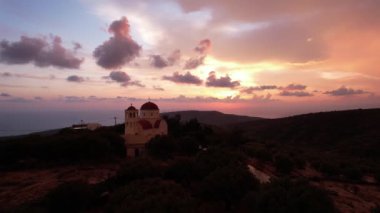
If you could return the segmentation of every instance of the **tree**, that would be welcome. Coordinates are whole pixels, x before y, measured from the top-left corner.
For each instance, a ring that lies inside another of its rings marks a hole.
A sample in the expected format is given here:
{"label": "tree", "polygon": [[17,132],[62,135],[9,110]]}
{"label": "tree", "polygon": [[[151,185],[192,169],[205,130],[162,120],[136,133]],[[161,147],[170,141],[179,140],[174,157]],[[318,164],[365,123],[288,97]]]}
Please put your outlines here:
{"label": "tree", "polygon": [[171,158],[173,151],[174,153],[175,147],[175,143],[173,139],[169,136],[165,136],[167,135],[163,136],[157,136],[153,138],[147,143],[146,143],[145,147],[149,155],[161,159],[166,159]]}
{"label": "tree", "polygon": [[258,189],[259,185],[259,181],[253,177],[248,170],[246,166],[239,164],[230,164],[220,168],[218,168],[207,176],[201,184],[200,191],[200,195],[203,199],[211,201],[221,201],[225,203],[227,208],[229,211],[233,204],[240,200],[248,191]]}

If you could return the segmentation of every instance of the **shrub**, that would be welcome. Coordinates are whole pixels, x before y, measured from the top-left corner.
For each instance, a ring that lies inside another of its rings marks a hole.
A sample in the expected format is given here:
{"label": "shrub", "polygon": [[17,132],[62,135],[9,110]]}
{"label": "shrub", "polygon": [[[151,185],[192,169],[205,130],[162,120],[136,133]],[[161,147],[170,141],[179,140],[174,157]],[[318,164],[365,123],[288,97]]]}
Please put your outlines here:
{"label": "shrub", "polygon": [[197,168],[194,160],[192,159],[182,159],[178,160],[168,167],[166,171],[164,176],[165,178],[173,180],[184,185],[188,185],[191,181],[200,179],[200,176],[198,168]]}
{"label": "shrub", "polygon": [[189,194],[179,185],[174,182],[156,178],[156,179],[137,180],[117,190],[116,192],[112,194],[106,208],[108,212],[179,212],[194,212],[193,205],[193,200]]}
{"label": "shrub", "polygon": [[200,185],[200,197],[206,200],[217,201],[221,201],[225,203],[228,209],[235,203],[243,197],[248,191],[257,189],[259,185],[259,181],[253,177],[248,170],[246,166],[238,164],[229,164],[229,165],[219,168],[214,171],[208,175]]}
{"label": "shrub", "polygon": [[172,157],[172,153],[174,152],[175,148],[175,144],[174,139],[169,136],[157,136],[153,138],[149,141],[149,142],[145,144],[146,149],[149,155],[160,159],[164,159],[164,160]]}
{"label": "shrub", "polygon": [[274,164],[276,168],[277,171],[284,174],[289,174],[294,168],[294,164],[292,160],[288,157],[284,155],[277,155],[275,158]]}
{"label": "shrub", "polygon": [[242,200],[240,206],[240,212],[259,212],[263,213],[280,212],[307,213],[317,213],[322,212],[327,213],[332,212],[336,212],[333,203],[324,191],[310,185],[306,182],[297,180],[298,181],[291,181],[287,179],[281,179],[266,185],[259,191],[247,193],[247,194]]}
{"label": "shrub", "polygon": [[113,180],[115,184],[119,185],[123,185],[128,183],[134,180],[138,180],[155,177],[160,177],[161,175],[161,169],[159,165],[150,159],[148,158],[135,158],[137,159],[133,159],[129,160],[123,165],[121,167]]}

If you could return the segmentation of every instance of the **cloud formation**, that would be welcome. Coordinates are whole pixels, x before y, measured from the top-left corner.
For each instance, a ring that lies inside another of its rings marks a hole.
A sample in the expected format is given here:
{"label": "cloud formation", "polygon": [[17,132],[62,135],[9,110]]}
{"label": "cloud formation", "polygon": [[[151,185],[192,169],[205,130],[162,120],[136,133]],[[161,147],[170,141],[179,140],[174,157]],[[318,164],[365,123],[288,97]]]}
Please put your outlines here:
{"label": "cloud formation", "polygon": [[8,72],[4,72],[0,74],[1,77],[11,77],[12,75],[12,74]]}
{"label": "cloud formation", "polygon": [[302,90],[306,89],[307,86],[306,85],[296,84],[289,84],[289,85],[283,88],[283,89],[288,90]]}
{"label": "cloud formation", "polygon": [[122,71],[113,71],[109,74],[108,78],[116,82],[120,83],[120,85],[124,87],[131,86],[146,87],[139,81],[132,81],[130,76],[126,73]]}
{"label": "cloud formation", "polygon": [[153,67],[161,69],[169,66],[172,66],[180,60],[181,54],[180,50],[175,50],[166,58],[160,55],[151,55],[150,57],[151,61],[150,63]]}
{"label": "cloud formation", "polygon": [[135,59],[140,54],[141,46],[136,43],[130,36],[130,26],[128,21],[126,17],[122,17],[121,19],[113,22],[110,26],[108,30],[113,36],[95,49],[93,53],[98,65],[106,69],[114,69],[119,68]]}
{"label": "cloud formation", "polygon": [[327,94],[333,96],[346,96],[357,95],[369,93],[369,92],[362,90],[359,89],[357,90],[343,86],[339,88],[334,90],[328,91],[327,91],[323,94]]}
{"label": "cloud formation", "polygon": [[211,41],[208,39],[202,39],[194,49],[198,54],[198,56],[195,56],[188,59],[185,63],[184,69],[186,70],[195,69],[204,63],[205,58],[206,58],[209,51],[211,47]]}
{"label": "cloud formation", "polygon": [[303,97],[312,96],[314,95],[308,92],[302,91],[291,91],[285,90],[280,93],[278,94],[281,96],[288,96]]}
{"label": "cloud formation", "polygon": [[187,73],[183,75],[178,73],[179,72],[174,72],[172,76],[163,76],[162,79],[164,80],[168,80],[176,83],[189,84],[201,85],[203,81],[198,77],[194,75],[193,75],[189,72],[185,72]]}
{"label": "cloud formation", "polygon": [[200,41],[198,45],[194,50],[199,53],[203,55],[207,54],[209,51],[211,47],[211,41],[208,39],[204,39]]}
{"label": "cloud formation", "polygon": [[262,86],[249,87],[245,88],[239,91],[242,93],[251,94],[255,91],[259,91],[270,90],[277,89],[279,88],[275,85],[260,85]]}
{"label": "cloud formation", "polygon": [[201,56],[197,57],[189,58],[186,62],[184,68],[186,70],[195,69],[204,63],[205,56]]}
{"label": "cloud formation", "polygon": [[86,80],[82,77],[75,75],[70,75],[72,76],[68,76],[66,80],[70,82],[73,82],[80,83]]}
{"label": "cloud formation", "polygon": [[2,92],[1,94],[0,92],[0,97],[11,97],[11,95],[7,93]]}
{"label": "cloud formation", "polygon": [[228,74],[224,77],[217,78],[216,75],[217,74],[213,71],[211,72],[210,72],[206,82],[206,86],[211,87],[224,87],[233,88],[239,86],[240,86],[240,81],[232,81],[232,80],[228,75]]}
{"label": "cloud formation", "polygon": [[151,66],[155,67],[156,68],[161,68],[159,69],[169,66],[168,61],[165,60],[167,59],[165,59],[160,55],[152,55],[150,56],[151,60]]}
{"label": "cloud formation", "polygon": [[36,66],[41,67],[47,67],[52,66],[58,68],[78,69],[84,60],[84,59],[76,57],[74,54],[74,50],[69,50],[62,46],[62,39],[58,36],[50,36],[50,39],[44,38],[36,38],[25,36],[21,36],[20,41],[11,42],[3,39],[0,43],[0,62],[7,64],[23,64],[32,63]]}
{"label": "cloud formation", "polygon": [[153,89],[159,91],[165,91],[165,89],[159,86],[153,86]]}

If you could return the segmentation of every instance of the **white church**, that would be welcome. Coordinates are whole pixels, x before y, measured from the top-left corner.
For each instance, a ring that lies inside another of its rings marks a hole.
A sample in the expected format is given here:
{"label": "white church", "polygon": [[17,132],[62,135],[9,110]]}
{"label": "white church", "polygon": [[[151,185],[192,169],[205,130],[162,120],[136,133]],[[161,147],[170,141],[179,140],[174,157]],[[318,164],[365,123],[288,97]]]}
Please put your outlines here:
{"label": "white church", "polygon": [[168,129],[166,121],[163,119],[161,119],[159,109],[155,103],[149,101],[141,105],[140,112],[132,105],[125,110],[125,142],[127,157],[131,158],[136,157],[143,154],[145,150],[145,144],[152,138],[158,135],[167,135]]}

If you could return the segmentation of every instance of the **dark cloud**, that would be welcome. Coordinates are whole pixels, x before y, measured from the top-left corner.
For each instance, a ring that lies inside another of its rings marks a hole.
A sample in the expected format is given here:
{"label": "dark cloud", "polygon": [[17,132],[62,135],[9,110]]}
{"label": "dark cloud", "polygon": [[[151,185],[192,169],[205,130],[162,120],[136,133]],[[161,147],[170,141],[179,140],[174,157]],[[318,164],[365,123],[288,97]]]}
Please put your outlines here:
{"label": "dark cloud", "polygon": [[240,92],[244,93],[251,94],[255,91],[259,91],[270,90],[277,89],[279,88],[275,85],[260,85],[262,86],[251,87],[245,88],[240,91]]}
{"label": "dark cloud", "polygon": [[34,97],[34,100],[42,101],[43,99],[43,98],[39,96],[35,96],[37,97]]}
{"label": "dark cloud", "polygon": [[98,65],[104,68],[108,69],[112,69],[119,68],[128,63],[134,59],[139,55],[141,48],[130,36],[130,27],[128,21],[126,17],[122,17],[121,19],[113,22],[108,29],[113,35],[112,37],[94,50],[93,55],[96,59]]}
{"label": "dark cloud", "polygon": [[180,60],[181,54],[180,50],[175,50],[169,55],[167,59],[160,55],[152,55],[150,56],[151,62],[150,61],[151,66],[155,67],[160,69],[165,67],[172,66]]}
{"label": "dark cloud", "polygon": [[203,64],[208,52],[211,47],[211,41],[208,39],[203,39],[205,40],[201,40],[198,45],[194,48],[195,51],[199,53],[199,55],[194,57],[189,58],[185,63],[184,69],[186,70],[195,69],[201,65]]}
{"label": "dark cloud", "polygon": [[296,84],[289,84],[289,85],[283,88],[283,89],[288,90],[302,90],[306,89],[307,86],[306,85]]}
{"label": "dark cloud", "polygon": [[188,59],[185,64],[184,69],[188,70],[197,68],[199,66],[203,64],[205,57],[206,56],[198,56],[200,57],[196,57]]}
{"label": "dark cloud", "polygon": [[285,90],[280,93],[278,94],[281,96],[290,96],[303,97],[312,96],[314,95],[308,92],[302,91],[291,91]]}
{"label": "dark cloud", "polygon": [[156,68],[163,68],[169,66],[169,64],[167,60],[165,59],[160,55],[152,55],[150,56],[151,60],[151,66],[152,66]]}
{"label": "dark cloud", "polygon": [[327,94],[333,96],[344,96],[357,95],[369,93],[369,92],[362,90],[357,90],[350,88],[348,88],[344,86],[343,86],[339,88],[334,90],[328,91],[327,91],[323,94]]}
{"label": "dark cloud", "polygon": [[121,86],[128,87],[126,86],[131,86],[146,87],[139,81],[131,81],[131,80],[130,76],[126,73],[122,71],[112,71],[109,75],[109,79],[110,79],[117,82],[121,84]]}
{"label": "dark cloud", "polygon": [[213,71],[211,72],[210,72],[208,77],[207,79],[206,86],[211,87],[225,87],[232,88],[236,87],[240,85],[240,81],[232,81],[230,77],[227,75],[224,77],[217,78],[216,75],[217,74]]}
{"label": "dark cloud", "polygon": [[0,76],[5,77],[11,77],[12,75],[12,74],[8,72],[3,72],[5,73],[1,73]]}
{"label": "dark cloud", "polygon": [[209,51],[211,47],[211,41],[208,39],[203,39],[205,40],[201,40],[198,45],[194,50],[199,53],[203,55],[207,54]]}
{"label": "dark cloud", "polygon": [[35,66],[42,67],[55,66],[53,67],[61,68],[78,69],[80,65],[84,60],[75,56],[73,52],[63,47],[61,38],[58,36],[51,36],[50,39],[44,38],[34,38],[25,36],[21,36],[20,41],[12,42],[5,40],[1,41],[0,46],[0,62],[8,64],[21,64],[34,63]]}
{"label": "dark cloud", "polygon": [[0,97],[11,97],[11,95],[7,93],[2,92],[1,94],[0,92]]}
{"label": "dark cloud", "polygon": [[120,71],[113,71],[109,74],[109,78],[114,81],[121,83],[125,83],[130,81],[131,79],[127,73]]}
{"label": "dark cloud", "polygon": [[67,78],[66,80],[70,82],[73,82],[80,83],[86,80],[82,77],[76,75],[72,75],[68,77]]}
{"label": "dark cloud", "polygon": [[183,75],[178,73],[179,72],[174,72],[172,76],[163,76],[162,79],[164,80],[168,80],[177,83],[192,84],[201,85],[203,81],[198,77],[194,75],[193,75],[189,72]]}
{"label": "dark cloud", "polygon": [[82,45],[81,44],[77,42],[73,42],[74,48],[74,50],[77,50],[82,48]]}
{"label": "dark cloud", "polygon": [[181,57],[181,52],[178,48],[177,50],[174,50],[169,56],[167,60],[168,60],[169,65],[173,65],[179,61]]}

